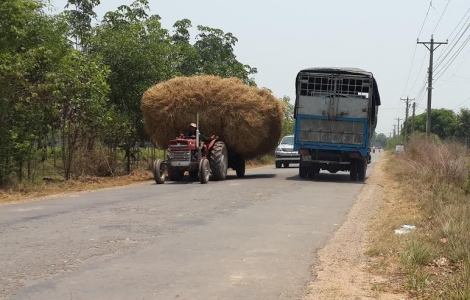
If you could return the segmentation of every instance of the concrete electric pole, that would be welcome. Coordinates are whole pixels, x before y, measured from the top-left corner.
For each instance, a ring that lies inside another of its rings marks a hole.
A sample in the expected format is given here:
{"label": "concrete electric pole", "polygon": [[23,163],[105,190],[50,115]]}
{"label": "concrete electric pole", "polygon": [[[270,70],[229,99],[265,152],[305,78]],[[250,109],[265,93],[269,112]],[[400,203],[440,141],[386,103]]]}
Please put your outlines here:
{"label": "concrete electric pole", "polygon": [[398,118],[394,119],[398,121],[398,135],[400,135],[400,118]]}
{"label": "concrete electric pole", "polygon": [[413,102],[412,109],[413,109],[412,114],[412,132],[414,135],[415,127],[415,114],[416,104],[417,103]]}
{"label": "concrete electric pole", "polygon": [[[428,72],[428,95],[427,110],[426,133],[426,138],[428,138],[430,134],[431,128],[431,103],[432,95],[433,73],[433,56],[434,52],[439,46],[443,44],[447,44],[447,42],[435,42],[432,34],[431,37],[431,41],[429,42],[419,42],[419,38],[417,42],[417,43],[425,45],[425,46],[430,52],[430,60]],[[430,45],[428,48],[428,44]]]}
{"label": "concrete electric pole", "polygon": [[409,99],[409,97],[405,98],[407,99],[402,99],[400,100],[405,101],[406,105],[406,113],[405,122],[408,122],[405,125],[405,140],[406,140],[408,133],[408,123],[409,113],[410,103],[409,105],[410,100],[415,100],[413,99]]}

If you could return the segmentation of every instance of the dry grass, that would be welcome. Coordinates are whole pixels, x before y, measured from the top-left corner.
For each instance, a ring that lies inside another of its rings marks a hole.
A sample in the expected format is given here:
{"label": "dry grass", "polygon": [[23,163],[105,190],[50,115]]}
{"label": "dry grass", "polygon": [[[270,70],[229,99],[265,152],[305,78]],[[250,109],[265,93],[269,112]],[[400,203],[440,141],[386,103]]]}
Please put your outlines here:
{"label": "dry grass", "polygon": [[149,136],[162,148],[167,146],[168,141],[187,131],[189,122],[196,122],[196,113],[200,113],[200,129],[207,135],[217,135],[226,143],[228,148],[243,156],[247,159],[274,152],[281,135],[283,122],[284,106],[280,100],[267,90],[246,85],[240,80],[236,78],[222,78],[214,76],[195,76],[193,77],[179,77],[158,84],[148,89],[142,97],[141,108]]}
{"label": "dry grass", "polygon": [[[469,161],[466,148],[450,143],[427,142],[421,139],[414,139],[405,147],[405,154],[397,157],[393,154],[388,154],[387,175],[383,183],[386,190],[386,200],[376,221],[371,228],[374,233],[369,249],[369,254],[374,255],[376,264],[373,271],[401,276],[400,284],[393,287],[408,291],[411,297],[419,299],[469,299],[470,291],[470,205],[467,193]],[[417,230],[405,235],[394,235],[394,229],[398,229],[402,224],[417,225]]]}

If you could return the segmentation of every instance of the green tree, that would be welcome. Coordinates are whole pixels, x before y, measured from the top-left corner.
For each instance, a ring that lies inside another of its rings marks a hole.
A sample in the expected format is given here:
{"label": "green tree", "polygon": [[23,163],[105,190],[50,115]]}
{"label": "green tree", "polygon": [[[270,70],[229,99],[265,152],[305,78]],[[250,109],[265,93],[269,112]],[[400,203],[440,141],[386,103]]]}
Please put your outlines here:
{"label": "green tree", "polygon": [[183,19],[178,21],[174,25],[174,33],[172,37],[174,48],[172,58],[174,64],[174,68],[179,76],[190,76],[200,74],[199,65],[200,58],[198,50],[190,43],[190,34],[188,29],[192,27],[191,21],[187,19]]}
{"label": "green tree", "polygon": [[388,139],[386,135],[383,133],[379,133],[378,135],[377,133],[372,141],[372,144],[375,146],[379,146],[385,148],[387,144]]}
{"label": "green tree", "polygon": [[[458,123],[458,119],[456,114],[452,110],[443,108],[441,109],[432,109],[431,114],[431,132],[436,135],[441,139],[449,139],[454,137]],[[415,131],[420,132],[426,132],[426,112],[416,116],[415,121]],[[411,123],[408,128],[408,132],[412,132]]]}
{"label": "green tree", "polygon": [[110,67],[111,73],[107,80],[111,90],[109,94],[111,104],[116,108],[118,112],[124,115],[129,127],[125,130],[121,131],[122,135],[120,144],[126,152],[128,174],[131,170],[131,160],[132,152],[137,142],[147,138],[145,132],[140,106],[140,102],[143,92],[154,84],[171,78],[176,75],[172,60],[168,58],[174,54],[172,40],[167,30],[162,28],[159,15],[148,16],[146,12],[147,6],[147,1],[136,1],[130,6],[120,6],[116,12],[107,12],[101,25],[95,29],[96,35],[93,39],[90,54],[102,57],[106,65]]}
{"label": "green tree", "polygon": [[290,101],[290,97],[286,96],[284,96],[281,100],[283,103],[285,107],[284,116],[283,128],[283,132],[282,134],[283,136],[295,134],[294,133],[295,122],[294,117],[294,106]]}
{"label": "green tree", "polygon": [[[75,50],[71,50],[61,61],[61,69],[55,73],[50,75],[52,83],[50,89],[55,98],[57,107],[54,125],[60,130],[62,145],[62,156],[64,175],[65,179],[70,179],[73,172],[73,163],[79,148],[85,153],[93,149],[93,144],[100,135],[104,124],[106,113],[107,95],[109,91],[109,87],[106,81],[109,72],[99,59],[95,61]],[[83,173],[82,170],[75,170],[75,173]]]}
{"label": "green tree", "polygon": [[96,13],[94,11],[94,7],[100,4],[100,0],[69,0],[65,8],[69,8],[69,6],[74,5],[76,9],[72,10],[65,10],[64,14],[70,26],[70,35],[74,38],[75,42],[76,49],[81,49],[85,51],[92,35],[92,27],[91,20],[97,17]]}
{"label": "green tree", "polygon": [[0,3],[0,13],[3,17],[0,21],[2,31],[0,47],[0,140],[0,184],[2,184],[14,174],[21,180],[23,175],[23,163],[27,163],[29,179],[31,175],[31,162],[38,149],[44,149],[45,142],[50,125],[54,104],[49,94],[44,92],[44,88],[48,83],[48,74],[55,71],[58,67],[60,58],[70,49],[65,35],[66,25],[62,18],[45,15],[40,2],[23,0],[17,1],[8,0]]}
{"label": "green tree", "polygon": [[238,40],[232,33],[225,33],[221,30],[205,26],[198,26],[199,33],[196,38],[195,48],[197,49],[200,59],[200,73],[217,75],[223,77],[236,77],[242,79],[246,84],[255,85],[254,81],[250,76],[257,73],[257,69],[247,65],[245,65],[238,61],[233,51],[235,45]]}

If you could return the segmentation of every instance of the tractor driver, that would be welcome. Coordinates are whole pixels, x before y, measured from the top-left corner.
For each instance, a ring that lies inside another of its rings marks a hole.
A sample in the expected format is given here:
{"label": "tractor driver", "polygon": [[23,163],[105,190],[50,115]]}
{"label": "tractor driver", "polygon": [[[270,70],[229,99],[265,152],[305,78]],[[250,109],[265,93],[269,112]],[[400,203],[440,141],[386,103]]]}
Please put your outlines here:
{"label": "tractor driver", "polygon": [[[189,138],[196,138],[196,128],[197,128],[196,124],[193,123],[189,124],[189,131],[183,136],[188,139]],[[209,140],[209,137],[205,135],[201,132],[199,132],[199,139],[203,142],[205,142]]]}
{"label": "tractor driver", "polygon": [[[195,123],[191,123],[189,126],[189,131],[185,134],[185,138],[196,138],[196,132],[197,126]],[[200,143],[204,153],[206,149],[205,141],[206,142],[207,142],[212,138],[210,138],[202,133],[201,131],[199,134],[200,139]],[[212,136],[213,139],[216,136]]]}

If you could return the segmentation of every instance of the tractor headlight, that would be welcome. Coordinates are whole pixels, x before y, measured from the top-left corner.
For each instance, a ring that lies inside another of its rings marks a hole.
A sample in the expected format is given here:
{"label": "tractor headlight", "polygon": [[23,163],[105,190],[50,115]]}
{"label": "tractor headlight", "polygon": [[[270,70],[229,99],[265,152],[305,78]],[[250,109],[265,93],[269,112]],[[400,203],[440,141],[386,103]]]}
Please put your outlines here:
{"label": "tractor headlight", "polygon": [[174,153],[170,152],[169,154],[169,158],[172,159],[174,158]]}

